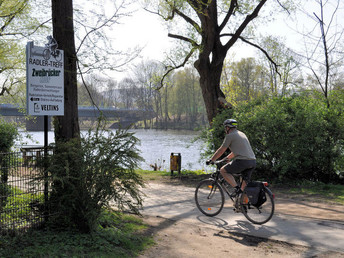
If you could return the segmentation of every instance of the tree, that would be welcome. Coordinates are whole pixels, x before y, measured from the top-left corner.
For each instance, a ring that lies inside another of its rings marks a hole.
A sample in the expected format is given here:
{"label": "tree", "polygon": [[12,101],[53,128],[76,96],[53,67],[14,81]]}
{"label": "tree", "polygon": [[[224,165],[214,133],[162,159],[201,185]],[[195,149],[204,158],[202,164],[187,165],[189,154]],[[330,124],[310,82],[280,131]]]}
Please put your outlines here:
{"label": "tree", "polygon": [[263,66],[258,64],[254,58],[244,58],[237,62],[232,63],[227,66],[225,64],[223,75],[221,82],[221,87],[223,91],[226,95],[226,100],[234,106],[237,106],[239,103],[251,101],[259,96],[267,94],[268,83],[268,79],[267,70]]}
{"label": "tree", "polygon": [[269,75],[269,84],[270,94],[273,96],[282,95],[286,95],[289,90],[302,83],[302,79],[300,65],[300,58],[290,49],[284,44],[283,39],[277,37],[269,36],[261,40],[260,45],[269,52],[271,58],[279,65],[278,70],[278,74],[272,63],[267,59],[263,56],[263,63],[265,67],[268,67]]}
{"label": "tree", "polygon": [[64,70],[65,68],[64,76],[65,112],[64,116],[55,117],[55,135],[56,141],[63,140],[67,140],[80,137],[80,130],[78,121],[77,90],[77,61],[74,36],[73,11],[73,0],[52,0],[52,11],[53,33],[55,39],[56,39],[60,49],[64,50]]}
{"label": "tree", "polygon": [[133,1],[123,0],[100,0],[98,1],[88,1],[87,5],[82,1],[75,1],[74,7],[75,35],[77,44],[76,51],[78,58],[78,64],[79,72],[83,74],[88,74],[93,72],[97,73],[100,71],[104,74],[109,71],[113,71],[122,72],[125,66],[138,57],[142,48],[136,47],[133,49],[116,49],[118,42],[124,40],[120,38],[116,38],[116,25],[121,24],[123,18],[131,16],[134,11],[129,11]]}
{"label": "tree", "polygon": [[25,62],[24,63],[25,57],[23,49],[19,42],[26,38],[42,26],[38,23],[37,19],[30,16],[30,0],[2,0],[0,3],[0,76],[0,96],[4,96],[6,93],[10,95],[18,95],[12,91],[25,83],[25,78],[22,72]]}
{"label": "tree", "polygon": [[170,99],[170,111],[173,116],[178,123],[180,123],[182,116],[185,117],[186,127],[187,125],[189,129],[193,129],[198,126],[203,126],[202,121],[204,121],[203,115],[205,110],[204,109],[204,105],[202,101],[202,96],[201,91],[199,85],[198,75],[196,70],[190,67],[189,67],[177,72],[173,76],[173,83],[171,88]]}
{"label": "tree", "polygon": [[[149,61],[144,61],[137,65],[133,73],[134,80],[138,88],[138,94],[137,103],[139,108],[146,110],[151,110],[155,108],[155,112],[158,114],[157,120],[162,120],[163,116],[161,105],[161,93],[156,90],[158,84],[158,80],[161,76],[162,70],[162,65],[152,60],[147,60]],[[144,127],[147,128],[147,122],[144,118]]]}
{"label": "tree", "polygon": [[300,55],[306,58],[306,67],[310,70],[310,74],[309,78],[320,88],[328,107],[330,107],[329,93],[338,81],[338,77],[342,75],[338,72],[343,68],[343,45],[340,44],[343,42],[344,29],[339,19],[342,18],[340,11],[344,7],[342,1],[338,0],[332,0],[323,2],[322,0],[315,0],[311,2],[319,9],[309,14],[309,10],[314,10],[314,6],[305,10],[300,11],[313,21],[307,24],[312,24],[312,28],[306,28],[307,31],[304,33],[305,55]]}
{"label": "tree", "polygon": [[[99,107],[99,106],[106,107],[113,106],[113,103],[115,82],[109,79],[95,74],[91,74],[91,75],[86,77],[83,82],[78,84],[78,105],[91,106],[95,105]],[[87,86],[84,85],[85,82]]]}
{"label": "tree", "polygon": [[[244,31],[257,17],[267,0],[255,1],[239,1],[235,0],[229,1],[203,0],[171,1],[159,1],[157,14],[169,21],[176,20],[178,22],[178,28],[183,28],[184,31],[188,31],[188,35],[169,33],[169,37],[180,40],[190,46],[189,51],[185,52],[184,59],[179,66],[174,63],[167,72],[185,65],[194,53],[198,54],[194,65],[200,76],[200,84],[209,122],[211,122],[221,106],[219,99],[225,97],[220,87],[220,82],[223,65],[228,51],[239,39],[256,47],[257,45],[247,40],[243,35]],[[181,20],[185,22],[187,29],[180,25]],[[179,57],[182,54],[178,53]]]}
{"label": "tree", "polygon": [[121,107],[127,109],[133,109],[135,105],[135,103],[137,99],[137,91],[138,91],[134,81],[133,80],[129,78],[126,78],[122,80],[119,85],[119,93],[121,97]]}

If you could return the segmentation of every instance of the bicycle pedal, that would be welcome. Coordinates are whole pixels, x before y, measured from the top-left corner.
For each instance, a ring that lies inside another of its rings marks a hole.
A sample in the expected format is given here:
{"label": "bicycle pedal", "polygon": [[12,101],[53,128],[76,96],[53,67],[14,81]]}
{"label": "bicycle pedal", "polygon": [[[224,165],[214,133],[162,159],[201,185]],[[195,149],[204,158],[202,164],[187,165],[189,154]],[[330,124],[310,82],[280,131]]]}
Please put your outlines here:
{"label": "bicycle pedal", "polygon": [[239,208],[235,208],[232,210],[236,213],[241,213],[241,209]]}

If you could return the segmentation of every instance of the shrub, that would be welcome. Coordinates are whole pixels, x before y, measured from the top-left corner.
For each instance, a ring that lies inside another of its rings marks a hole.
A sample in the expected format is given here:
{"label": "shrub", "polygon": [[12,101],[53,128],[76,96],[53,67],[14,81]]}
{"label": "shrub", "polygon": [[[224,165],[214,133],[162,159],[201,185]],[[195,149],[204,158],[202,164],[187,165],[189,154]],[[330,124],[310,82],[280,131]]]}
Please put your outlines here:
{"label": "shrub", "polygon": [[14,124],[4,122],[0,117],[0,153],[3,152],[9,152],[14,144],[16,137],[17,139],[18,133],[17,126]]}
{"label": "shrub", "polygon": [[115,133],[98,129],[94,132],[89,131],[80,141],[76,139],[66,143],[57,143],[55,153],[51,158],[49,170],[53,178],[52,192],[50,196],[51,211],[59,213],[52,222],[58,226],[76,227],[83,232],[88,232],[92,230],[96,227],[96,222],[103,208],[110,205],[115,206],[122,211],[127,209],[138,214],[139,209],[142,205],[139,187],[143,186],[143,179],[133,170],[138,166],[138,162],[142,159],[139,155],[136,147],[138,140],[133,134],[125,130],[117,130]]}
{"label": "shrub", "polygon": [[0,179],[0,212],[6,204],[9,191],[7,184],[9,174],[9,170],[11,159],[11,155],[8,154],[14,144],[15,140],[18,135],[17,127],[13,124],[7,123],[0,119],[0,174],[1,178]]}
{"label": "shrub", "polygon": [[[322,181],[326,183],[339,180],[337,173],[339,165],[343,163],[343,133],[341,128],[343,128],[343,103],[336,105],[333,104],[329,109],[321,99],[317,97],[316,93],[296,95],[289,97],[279,97],[268,100],[266,99],[260,99],[237,108],[232,117],[238,120],[238,129],[244,131],[249,139],[257,159],[257,171],[259,177],[270,178],[275,178],[281,180],[308,179],[306,180]],[[221,114],[214,119],[214,126],[224,120],[225,117],[229,117],[232,111],[228,111],[229,115]],[[213,127],[212,130],[218,130]]]}

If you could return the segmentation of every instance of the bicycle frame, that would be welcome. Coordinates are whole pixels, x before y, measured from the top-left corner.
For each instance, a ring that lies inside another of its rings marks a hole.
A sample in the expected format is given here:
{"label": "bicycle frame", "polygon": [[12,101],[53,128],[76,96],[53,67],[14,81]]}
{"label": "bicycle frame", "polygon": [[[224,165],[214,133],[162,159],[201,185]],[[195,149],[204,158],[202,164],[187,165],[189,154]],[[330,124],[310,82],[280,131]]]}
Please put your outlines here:
{"label": "bicycle frame", "polygon": [[[243,213],[246,218],[251,222],[255,224],[263,224],[267,222],[272,218],[275,208],[274,199],[274,195],[268,187],[267,182],[259,182],[263,185],[261,189],[263,189],[266,195],[261,197],[258,208],[255,204],[252,204],[250,199],[249,199],[245,189],[241,193],[232,192],[228,182],[224,178],[220,176],[220,168],[223,166],[224,160],[214,162],[216,166],[216,171],[211,174],[210,178],[202,180],[197,186],[195,192],[195,199],[197,207],[201,212],[207,216],[211,216],[212,217],[218,215],[223,209],[225,201],[225,191],[234,204],[234,211],[238,213]],[[238,185],[241,189],[243,182],[243,177],[241,173],[239,174],[233,174]],[[239,177],[239,180],[236,178]]]}
{"label": "bicycle frame", "polygon": [[[233,204],[235,202],[235,198],[234,200],[232,196],[231,198],[231,193],[229,192],[227,186],[226,188],[225,183],[229,185],[229,183],[223,178],[224,177],[220,178],[220,168],[222,167],[222,163],[224,163],[224,161],[220,160],[221,161],[216,161],[215,164],[217,166],[216,173],[215,171],[211,177],[214,178],[214,181],[219,183],[223,190],[227,193],[228,197],[232,200]],[[237,177],[239,176],[239,184],[236,179],[236,181],[239,187],[240,188],[241,188],[243,181],[241,174],[235,174],[232,176]],[[215,179],[213,176],[215,173]]]}

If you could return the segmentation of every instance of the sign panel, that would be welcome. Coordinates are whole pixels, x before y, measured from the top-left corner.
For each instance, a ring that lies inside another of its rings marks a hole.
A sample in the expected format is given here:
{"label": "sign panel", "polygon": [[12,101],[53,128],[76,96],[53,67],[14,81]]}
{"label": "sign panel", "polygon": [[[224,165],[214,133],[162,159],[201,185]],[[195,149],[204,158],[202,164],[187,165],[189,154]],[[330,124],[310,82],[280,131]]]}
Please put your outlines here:
{"label": "sign panel", "polygon": [[26,48],[27,97],[27,114],[35,116],[64,116],[64,55],[63,50],[57,49],[56,41],[50,36],[48,36],[49,42],[45,47],[34,46],[34,42],[28,42]]}

